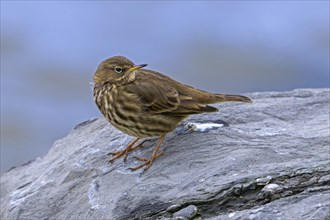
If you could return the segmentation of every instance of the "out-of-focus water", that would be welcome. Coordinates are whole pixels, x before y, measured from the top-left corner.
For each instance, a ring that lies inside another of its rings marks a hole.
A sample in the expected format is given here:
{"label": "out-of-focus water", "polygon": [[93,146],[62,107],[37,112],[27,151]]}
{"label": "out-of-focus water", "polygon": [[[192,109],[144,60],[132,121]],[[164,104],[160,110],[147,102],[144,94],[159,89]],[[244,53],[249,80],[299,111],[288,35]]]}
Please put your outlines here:
{"label": "out-of-focus water", "polygon": [[78,123],[87,119],[100,116],[92,98],[91,82],[92,76],[100,61],[114,55],[125,55],[137,63],[149,63],[148,68],[162,72],[178,80],[202,89],[216,92],[237,93],[274,90],[280,91],[304,87],[329,87],[329,1],[217,1],[184,2],[148,1],[135,2],[113,1],[1,1],[1,172],[45,154],[56,139],[63,137]]}

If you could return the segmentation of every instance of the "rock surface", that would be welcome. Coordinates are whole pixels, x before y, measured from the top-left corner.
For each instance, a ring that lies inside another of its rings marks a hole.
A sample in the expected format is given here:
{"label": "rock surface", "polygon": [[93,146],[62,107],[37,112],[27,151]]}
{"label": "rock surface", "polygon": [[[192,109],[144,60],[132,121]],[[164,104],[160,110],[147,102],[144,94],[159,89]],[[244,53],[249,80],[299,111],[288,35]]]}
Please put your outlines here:
{"label": "rock surface", "polygon": [[[157,159],[151,168],[144,174],[140,171],[132,172],[126,168],[139,164],[133,155],[147,157],[151,154],[155,140],[147,141],[144,147],[132,153],[125,162],[121,159],[111,165],[107,164],[109,153],[128,144],[132,138],[116,130],[103,119],[95,119],[80,124],[66,137],[55,142],[48,154],[20,167],[14,168],[3,174],[1,178],[1,219],[175,219],[207,219],[211,220],[238,219],[330,219],[330,132],[329,127],[330,89],[300,89],[289,92],[272,92],[246,94],[254,99],[254,104],[237,104],[233,103],[216,105],[220,109],[219,113],[198,115],[189,118],[172,133],[167,135],[164,145],[165,155]],[[210,127],[205,129],[202,123],[209,123]],[[226,126],[215,126],[223,123]]]}

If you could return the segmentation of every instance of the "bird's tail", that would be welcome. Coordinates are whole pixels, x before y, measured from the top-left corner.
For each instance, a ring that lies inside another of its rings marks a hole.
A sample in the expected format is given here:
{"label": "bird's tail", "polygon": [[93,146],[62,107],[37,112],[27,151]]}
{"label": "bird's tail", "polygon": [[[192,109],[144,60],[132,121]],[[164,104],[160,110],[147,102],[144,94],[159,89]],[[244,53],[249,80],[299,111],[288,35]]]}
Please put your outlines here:
{"label": "bird's tail", "polygon": [[251,103],[252,101],[249,97],[238,95],[221,94],[215,94],[213,95],[214,101],[215,102],[242,102]]}

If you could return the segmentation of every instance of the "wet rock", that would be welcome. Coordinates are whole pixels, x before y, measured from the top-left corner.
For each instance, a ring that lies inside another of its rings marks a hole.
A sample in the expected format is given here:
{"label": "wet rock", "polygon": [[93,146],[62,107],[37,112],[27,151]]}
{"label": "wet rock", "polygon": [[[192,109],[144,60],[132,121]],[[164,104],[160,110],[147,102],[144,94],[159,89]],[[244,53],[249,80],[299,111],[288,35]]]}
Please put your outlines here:
{"label": "wet rock", "polygon": [[[152,167],[146,172],[132,172],[128,168],[138,164],[134,156],[149,157],[157,140],[152,139],[146,142],[144,147],[132,153],[125,162],[121,159],[110,165],[108,153],[126,146],[133,138],[116,130],[103,119],[93,119],[79,125],[64,138],[55,142],[48,154],[24,165],[12,169],[1,176],[1,219],[148,219],[173,219],[177,218],[196,219],[325,219],[329,218],[330,206],[330,158],[329,121],[330,89],[300,89],[288,92],[268,92],[247,94],[255,100],[253,104],[228,103],[217,106],[221,109],[218,113],[192,116],[178,127],[175,132],[168,134],[163,147],[165,154],[156,160]],[[186,211],[187,215],[179,214]]]}

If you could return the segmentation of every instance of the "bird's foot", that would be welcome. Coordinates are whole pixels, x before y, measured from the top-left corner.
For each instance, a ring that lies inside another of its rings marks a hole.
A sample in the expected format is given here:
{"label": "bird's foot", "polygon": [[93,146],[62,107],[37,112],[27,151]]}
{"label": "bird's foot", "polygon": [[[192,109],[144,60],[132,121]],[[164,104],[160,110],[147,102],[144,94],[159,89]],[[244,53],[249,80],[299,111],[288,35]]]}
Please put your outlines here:
{"label": "bird's foot", "polygon": [[111,163],[120,158],[124,156],[124,161],[125,161],[128,155],[128,154],[131,150],[132,149],[124,148],[126,149],[110,153],[112,156],[112,158],[107,162],[110,163]]}
{"label": "bird's foot", "polygon": [[[134,156],[134,158],[140,161],[145,161],[145,162],[151,159],[153,156],[149,158],[137,157],[139,156]],[[153,160],[163,155],[164,153],[164,151],[163,151],[157,155],[153,158]]]}
{"label": "bird's foot", "polygon": [[156,155],[152,155],[150,158],[136,157],[138,156],[133,157],[140,161],[144,161],[145,162],[137,166],[129,168],[131,171],[135,171],[143,167],[144,167],[144,168],[143,172],[147,171],[151,166],[152,165],[154,160],[159,157],[163,155],[164,153],[164,151],[162,151],[162,152]]}
{"label": "bird's foot", "polygon": [[143,167],[144,167],[144,172],[150,168],[153,163],[154,160],[164,154],[164,151],[163,151],[160,153],[159,154],[157,153],[160,147],[160,146],[164,140],[165,136],[165,134],[164,134],[160,136],[157,146],[154,150],[151,157],[147,159],[146,158],[138,157],[134,157],[137,159],[141,161],[143,161],[145,162],[135,167],[129,168],[131,171],[135,171]]}
{"label": "bird's foot", "polygon": [[144,141],[139,144],[135,146],[133,145],[140,139],[138,138],[137,138],[131,142],[128,146],[128,147],[123,150],[118,151],[111,153],[112,157],[108,162],[109,163],[111,163],[120,158],[124,156],[124,161],[126,161],[128,154],[133,151],[143,146],[143,145],[145,141]]}

